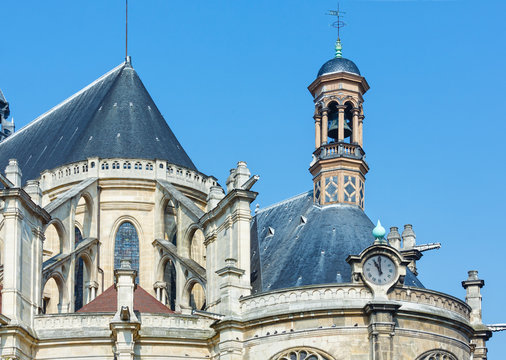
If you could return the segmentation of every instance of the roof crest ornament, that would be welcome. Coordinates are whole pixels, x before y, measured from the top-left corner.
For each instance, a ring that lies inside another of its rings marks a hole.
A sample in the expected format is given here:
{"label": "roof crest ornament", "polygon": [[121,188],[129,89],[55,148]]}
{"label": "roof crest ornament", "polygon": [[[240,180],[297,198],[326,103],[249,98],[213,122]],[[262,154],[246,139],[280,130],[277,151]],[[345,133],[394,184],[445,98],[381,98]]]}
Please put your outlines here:
{"label": "roof crest ornament", "polygon": [[330,25],[335,28],[336,28],[338,33],[338,37],[335,46],[335,57],[338,58],[342,58],[342,46],[340,38],[340,29],[346,25],[341,19],[345,13],[346,12],[340,11],[340,5],[338,2],[337,10],[331,10],[326,14],[328,15],[337,17],[337,21],[334,22]]}

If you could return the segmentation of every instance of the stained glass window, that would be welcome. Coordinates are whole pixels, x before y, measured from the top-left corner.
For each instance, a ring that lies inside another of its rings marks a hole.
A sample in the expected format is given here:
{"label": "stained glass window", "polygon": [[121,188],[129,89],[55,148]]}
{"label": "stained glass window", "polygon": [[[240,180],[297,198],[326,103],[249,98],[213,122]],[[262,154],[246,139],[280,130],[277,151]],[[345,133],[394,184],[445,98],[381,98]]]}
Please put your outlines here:
{"label": "stained glass window", "polygon": [[292,349],[284,352],[275,356],[272,360],[331,360],[331,357],[318,350],[309,348],[295,348],[297,349]]}
{"label": "stained glass window", "polygon": [[[83,301],[84,285],[84,265],[83,261],[80,256],[76,261],[75,269],[74,296],[74,310],[76,311],[80,309],[84,305]],[[78,227],[75,227],[75,245],[76,247],[83,239],[81,232]]]}
{"label": "stained glass window", "polygon": [[[114,263],[114,269],[120,268],[120,263],[122,259],[127,259],[131,261],[131,268],[135,270],[139,271],[139,240],[137,232],[133,224],[129,222],[125,222],[120,225],[115,238]],[[138,283],[138,275],[135,282]]]}
{"label": "stained glass window", "polygon": [[172,261],[168,260],[164,268],[164,282],[166,282],[166,290],[168,299],[166,299],[166,303],[170,308],[171,310],[175,310],[176,288],[176,270],[174,265]]}

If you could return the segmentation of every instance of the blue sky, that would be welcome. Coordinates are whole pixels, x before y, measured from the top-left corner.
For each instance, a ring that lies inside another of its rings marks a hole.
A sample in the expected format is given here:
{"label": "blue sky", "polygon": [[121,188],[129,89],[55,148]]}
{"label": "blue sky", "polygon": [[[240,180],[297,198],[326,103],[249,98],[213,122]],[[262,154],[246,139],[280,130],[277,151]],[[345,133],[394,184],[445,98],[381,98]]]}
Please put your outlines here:
{"label": "blue sky", "polygon": [[[348,25],[342,30],[343,55],[355,62],[372,87],[365,97],[364,146],[371,169],[366,181],[366,212],[373,221],[380,218],[385,227],[412,223],[419,243],[442,242],[442,249],[426,253],[419,263],[420,280],[428,287],[462,298],[466,295],[460,284],[470,269],[476,269],[487,284],[483,290],[483,314],[485,323],[506,323],[504,273],[506,196],[504,159],[506,59],[505,1],[347,1],[340,2]],[[134,65],[158,107],[200,171],[217,177],[223,185],[229,170],[239,160],[247,161],[252,172],[260,174],[258,203],[262,207],[311,189],[312,181],[308,169],[314,144],[313,105],[307,86],[313,81],[320,66],[332,57],[336,33],[329,25],[333,20],[324,14],[337,3],[325,0],[190,1],[130,0],[130,52]],[[2,51],[0,57],[0,87],[9,101],[18,129],[124,60],[124,0],[50,1],[6,1],[2,6]],[[506,351],[506,333],[496,333],[489,343],[489,359],[499,359]]]}

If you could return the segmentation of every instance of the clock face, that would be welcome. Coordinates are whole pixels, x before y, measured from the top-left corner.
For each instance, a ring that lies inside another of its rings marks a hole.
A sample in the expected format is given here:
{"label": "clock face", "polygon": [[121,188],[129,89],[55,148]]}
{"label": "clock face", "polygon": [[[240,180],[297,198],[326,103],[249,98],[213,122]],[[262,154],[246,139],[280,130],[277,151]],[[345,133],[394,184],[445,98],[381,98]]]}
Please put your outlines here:
{"label": "clock face", "polygon": [[381,285],[391,283],[396,277],[396,266],[392,260],[388,257],[384,255],[373,255],[372,257],[368,258],[365,262],[363,266],[363,273],[366,279],[377,285]]}

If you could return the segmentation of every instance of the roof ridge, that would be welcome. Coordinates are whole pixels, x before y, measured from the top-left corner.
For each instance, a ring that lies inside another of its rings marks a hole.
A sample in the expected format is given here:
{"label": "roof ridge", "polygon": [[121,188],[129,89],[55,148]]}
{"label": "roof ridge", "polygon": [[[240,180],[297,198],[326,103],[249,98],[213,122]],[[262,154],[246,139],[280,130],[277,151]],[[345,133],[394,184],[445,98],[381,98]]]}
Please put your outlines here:
{"label": "roof ridge", "polygon": [[276,203],[270,205],[262,209],[260,209],[255,213],[258,214],[271,209],[292,201],[294,201],[298,199],[306,196],[311,193],[312,193],[313,190],[309,190],[309,191],[304,192],[289,198]]}
{"label": "roof ridge", "polygon": [[69,97],[64,100],[49,110],[42,114],[32,121],[26,125],[21,128],[20,130],[15,132],[10,136],[3,141],[2,140],[2,145],[8,142],[24,131],[45,118],[46,117],[71,101],[91,88],[111,75],[125,67],[126,63],[122,63],[104,74],[97,79]]}

